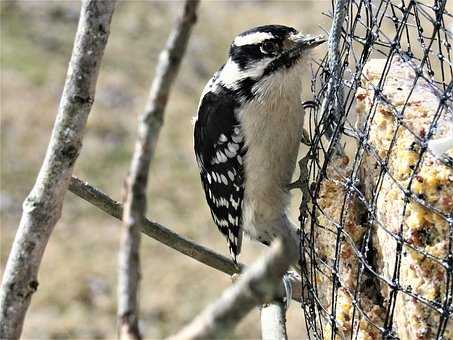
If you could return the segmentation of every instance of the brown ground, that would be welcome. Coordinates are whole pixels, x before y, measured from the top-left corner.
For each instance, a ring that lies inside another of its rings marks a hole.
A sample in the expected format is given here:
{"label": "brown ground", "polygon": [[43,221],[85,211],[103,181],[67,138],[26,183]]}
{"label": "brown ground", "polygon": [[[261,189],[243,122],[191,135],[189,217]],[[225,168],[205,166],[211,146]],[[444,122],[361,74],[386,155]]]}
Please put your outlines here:
{"label": "brown ground", "polygon": [[[77,22],[79,1],[23,1],[18,6],[2,4],[1,23],[1,181],[0,202],[1,224],[1,261],[3,269],[21,212],[21,202],[30,190],[44,155],[63,84]],[[229,2],[205,1],[201,7],[199,19],[168,106],[165,123],[151,171],[149,187],[149,216],[180,233],[227,255],[226,244],[214,226],[204,200],[193,155],[191,118],[195,113],[202,88],[213,72],[224,62],[227,49],[232,37],[239,32],[259,24],[278,23],[299,28],[305,32],[320,33],[319,23],[325,25],[329,21],[320,12],[330,7],[329,1]],[[38,292],[34,295],[22,338],[111,338],[115,336],[116,286],[116,271],[119,223],[68,193],[62,216],[49,242],[40,271]],[[142,110],[158,53],[166,38],[173,18],[180,8],[181,2],[123,1],[118,5],[97,88],[96,100],[88,124],[82,152],[75,168],[75,174],[119,199],[133,144],[137,115]],[[141,291],[142,327],[147,338],[163,338],[179,329],[231,284],[230,278],[144,237],[142,244],[143,277]],[[259,312],[255,310],[235,329],[234,338],[259,338]],[[294,302],[288,316],[289,336],[294,339],[304,337],[304,320],[300,306]],[[262,248],[246,242],[241,260],[248,264],[261,252]]]}

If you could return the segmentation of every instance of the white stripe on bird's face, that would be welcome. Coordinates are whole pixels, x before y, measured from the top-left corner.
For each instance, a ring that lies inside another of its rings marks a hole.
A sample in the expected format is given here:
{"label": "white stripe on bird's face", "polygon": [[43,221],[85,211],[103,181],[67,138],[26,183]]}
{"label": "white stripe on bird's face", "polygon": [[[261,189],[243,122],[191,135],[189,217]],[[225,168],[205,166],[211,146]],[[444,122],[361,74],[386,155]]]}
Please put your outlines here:
{"label": "white stripe on bird's face", "polygon": [[241,36],[237,36],[232,43],[236,46],[252,45],[261,43],[266,40],[275,38],[273,34],[266,32],[256,32]]}
{"label": "white stripe on bird's face", "polygon": [[247,78],[256,79],[260,78],[263,74],[266,68],[272,60],[272,58],[264,58],[260,60],[248,64],[245,69],[241,69],[239,65],[230,58],[229,58],[227,62],[223,68],[220,74],[218,79],[222,85],[230,89],[234,90],[238,89],[241,80],[243,80]]}

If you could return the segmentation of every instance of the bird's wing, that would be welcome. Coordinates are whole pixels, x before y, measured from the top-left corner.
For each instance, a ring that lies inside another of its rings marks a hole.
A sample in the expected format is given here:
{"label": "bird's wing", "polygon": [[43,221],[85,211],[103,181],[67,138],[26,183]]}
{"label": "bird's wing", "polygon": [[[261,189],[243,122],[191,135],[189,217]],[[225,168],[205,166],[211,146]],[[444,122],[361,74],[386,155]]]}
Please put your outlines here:
{"label": "bird's wing", "polygon": [[211,92],[206,92],[201,101],[198,112],[198,117],[195,123],[194,137],[195,149],[202,182],[208,204],[214,221],[222,233],[227,239],[231,255],[235,261],[241,250],[242,232],[241,228],[242,222],[242,204],[244,193],[244,174],[242,162],[245,154],[244,141],[234,112],[237,107],[233,97],[226,95],[221,95]]}

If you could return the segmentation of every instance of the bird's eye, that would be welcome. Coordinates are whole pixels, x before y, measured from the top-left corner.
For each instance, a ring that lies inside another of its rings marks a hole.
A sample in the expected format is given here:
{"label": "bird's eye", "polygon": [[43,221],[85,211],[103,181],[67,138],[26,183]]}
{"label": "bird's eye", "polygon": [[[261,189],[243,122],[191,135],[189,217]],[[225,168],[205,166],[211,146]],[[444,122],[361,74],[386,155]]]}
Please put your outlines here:
{"label": "bird's eye", "polygon": [[260,48],[263,53],[270,54],[276,52],[278,49],[278,45],[276,42],[270,41],[266,41],[262,43],[261,48]]}

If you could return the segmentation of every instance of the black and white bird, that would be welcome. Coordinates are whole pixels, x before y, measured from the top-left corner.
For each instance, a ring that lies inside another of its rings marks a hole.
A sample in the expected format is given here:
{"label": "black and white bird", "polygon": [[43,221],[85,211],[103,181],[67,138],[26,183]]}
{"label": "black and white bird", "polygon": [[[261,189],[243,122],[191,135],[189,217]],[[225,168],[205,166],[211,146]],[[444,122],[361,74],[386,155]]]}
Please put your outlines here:
{"label": "black and white bird", "polygon": [[230,252],[235,263],[240,252],[243,232],[259,242],[269,245],[276,236],[297,237],[297,227],[287,218],[287,208],[289,201],[288,187],[294,170],[303,130],[304,111],[301,101],[301,74],[306,63],[304,52],[324,42],[324,38],[305,36],[289,26],[268,25],[254,28],[238,35],[231,45],[227,62],[210,79],[202,93],[197,115],[194,119],[194,143],[196,157],[206,198],[214,221],[223,235],[227,238]]}

